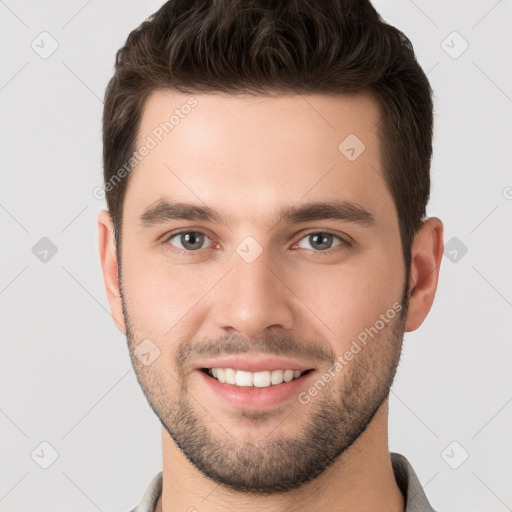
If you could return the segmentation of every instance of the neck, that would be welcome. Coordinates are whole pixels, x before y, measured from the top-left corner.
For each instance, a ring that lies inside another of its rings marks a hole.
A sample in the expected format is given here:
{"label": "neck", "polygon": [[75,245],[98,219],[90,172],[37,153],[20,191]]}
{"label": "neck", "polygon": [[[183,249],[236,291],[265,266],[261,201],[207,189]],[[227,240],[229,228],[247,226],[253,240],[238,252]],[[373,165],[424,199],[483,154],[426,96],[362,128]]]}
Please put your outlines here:
{"label": "neck", "polygon": [[186,510],[193,512],[210,512],[225,511],[227,506],[233,506],[240,512],[259,510],[271,510],[275,512],[302,512],[306,510],[330,510],[335,511],[350,510],[360,512],[368,512],[378,510],[382,512],[404,512],[404,499],[394,477],[387,441],[388,401],[386,400],[379,409],[368,427],[352,446],[348,449],[318,477],[297,489],[267,496],[243,494],[225,488],[208,479],[188,461],[162,426],[163,482],[162,494],[157,505],[156,512],[173,512]]}

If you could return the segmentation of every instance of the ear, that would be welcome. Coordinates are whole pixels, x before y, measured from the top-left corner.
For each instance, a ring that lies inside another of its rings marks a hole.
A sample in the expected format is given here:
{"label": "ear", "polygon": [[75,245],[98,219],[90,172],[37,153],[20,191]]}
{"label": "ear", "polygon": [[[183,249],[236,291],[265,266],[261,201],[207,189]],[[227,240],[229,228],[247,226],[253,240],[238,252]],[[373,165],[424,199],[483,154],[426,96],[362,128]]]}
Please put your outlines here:
{"label": "ear", "polygon": [[412,249],[411,270],[409,282],[409,303],[405,328],[407,332],[416,330],[423,322],[431,308],[437,288],[440,266],[444,250],[443,225],[440,219],[433,217],[425,220],[424,224],[416,234],[413,243]]}
{"label": "ear", "polygon": [[102,210],[98,215],[97,219],[98,235],[98,246],[103,275],[108,300],[110,307],[111,315],[118,329],[124,334],[126,334],[126,327],[123,314],[119,280],[118,277],[118,264],[113,232],[113,223],[110,215],[107,210]]}

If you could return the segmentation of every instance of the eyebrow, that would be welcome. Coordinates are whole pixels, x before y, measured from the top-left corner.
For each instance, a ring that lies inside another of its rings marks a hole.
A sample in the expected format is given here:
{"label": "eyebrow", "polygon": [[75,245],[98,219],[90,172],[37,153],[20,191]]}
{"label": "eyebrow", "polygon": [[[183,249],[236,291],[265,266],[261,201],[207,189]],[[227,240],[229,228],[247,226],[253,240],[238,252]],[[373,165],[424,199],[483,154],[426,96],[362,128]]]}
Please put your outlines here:
{"label": "eyebrow", "polygon": [[[330,200],[332,201],[312,202],[286,207],[279,211],[272,221],[272,225],[286,223],[291,224],[311,221],[326,220],[339,220],[359,225],[365,227],[371,227],[375,225],[375,218],[371,213],[356,203],[348,200]],[[221,223],[226,225],[233,223],[233,219],[224,215],[208,206],[181,202],[170,202],[165,199],[161,199],[147,207],[140,217],[140,223],[142,227],[146,228],[162,224],[170,220],[204,221]]]}

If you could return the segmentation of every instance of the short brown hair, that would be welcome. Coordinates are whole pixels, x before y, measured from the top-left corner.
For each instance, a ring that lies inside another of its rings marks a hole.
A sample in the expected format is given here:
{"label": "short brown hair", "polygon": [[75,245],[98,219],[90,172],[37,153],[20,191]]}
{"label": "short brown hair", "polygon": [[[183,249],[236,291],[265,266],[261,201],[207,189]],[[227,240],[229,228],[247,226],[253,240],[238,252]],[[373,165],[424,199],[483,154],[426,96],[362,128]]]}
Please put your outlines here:
{"label": "short brown hair", "polygon": [[[368,91],[378,99],[382,112],[379,133],[386,183],[396,206],[407,276],[410,267],[412,240],[423,222],[429,197],[433,122],[432,92],[427,78],[417,61],[410,41],[401,31],[383,21],[368,0],[170,0],[128,35],[125,45],[116,53],[115,72],[106,89],[103,117],[103,156],[105,184],[109,183],[134,152],[145,99],[156,89],[173,89],[182,93],[218,92],[245,94],[293,93],[350,94]],[[107,205],[114,224],[116,247],[119,255],[123,205],[128,176],[106,190]]]}

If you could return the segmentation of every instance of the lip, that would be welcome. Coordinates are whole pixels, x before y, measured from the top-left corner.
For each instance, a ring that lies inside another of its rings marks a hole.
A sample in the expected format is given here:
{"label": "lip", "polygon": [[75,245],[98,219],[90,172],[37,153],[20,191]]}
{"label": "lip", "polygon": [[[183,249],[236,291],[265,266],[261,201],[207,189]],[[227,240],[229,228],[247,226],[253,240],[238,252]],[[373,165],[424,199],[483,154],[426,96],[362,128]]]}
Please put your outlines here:
{"label": "lip", "polygon": [[245,355],[243,356],[232,356],[218,359],[199,362],[194,369],[198,370],[208,368],[230,368],[237,370],[253,372],[280,370],[297,370],[304,371],[314,369],[312,366],[297,361],[284,358],[275,357],[249,356]]}
{"label": "lip", "polygon": [[220,382],[203,371],[199,369],[194,373],[197,373],[206,387],[210,390],[223,401],[238,409],[253,410],[269,409],[291,399],[296,400],[300,392],[308,388],[308,382],[317,372],[313,370],[291,381],[263,388],[243,386],[238,386]]}

